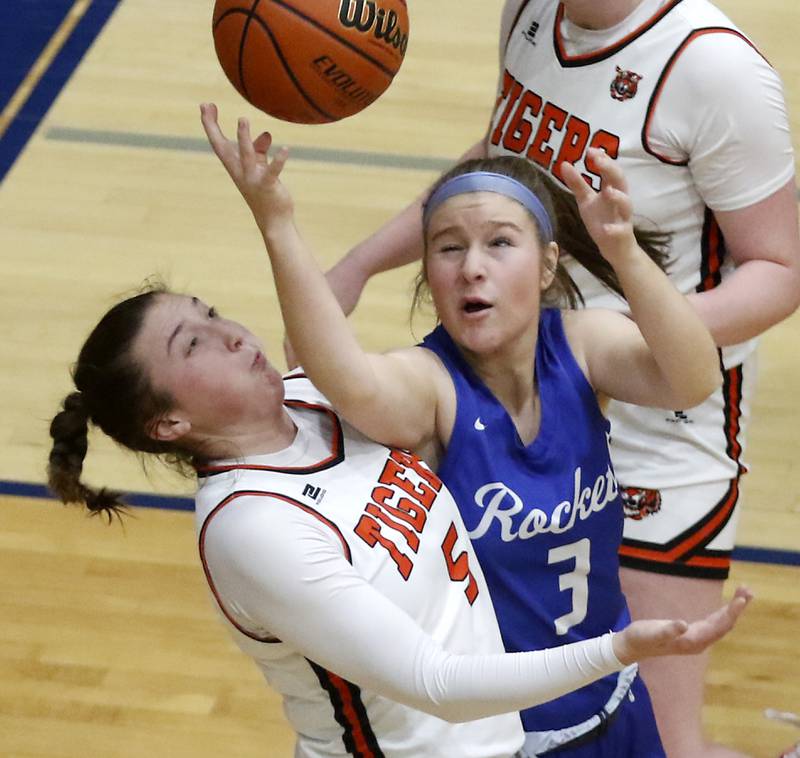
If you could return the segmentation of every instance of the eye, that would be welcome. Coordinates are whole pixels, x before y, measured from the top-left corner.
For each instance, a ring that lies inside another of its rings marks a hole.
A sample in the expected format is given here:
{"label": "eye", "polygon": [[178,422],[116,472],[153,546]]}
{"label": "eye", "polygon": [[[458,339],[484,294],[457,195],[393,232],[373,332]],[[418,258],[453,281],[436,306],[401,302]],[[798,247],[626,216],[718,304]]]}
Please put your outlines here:
{"label": "eye", "polygon": [[490,245],[494,247],[502,247],[511,246],[512,244],[511,240],[505,236],[499,236],[491,239]]}
{"label": "eye", "polygon": [[449,252],[453,252],[457,251],[461,249],[459,245],[455,243],[445,243],[439,247],[439,252],[444,253]]}
{"label": "eye", "polygon": [[187,348],[186,354],[187,356],[191,354],[193,350],[197,345],[198,343],[198,339],[197,337],[193,337],[189,342]]}

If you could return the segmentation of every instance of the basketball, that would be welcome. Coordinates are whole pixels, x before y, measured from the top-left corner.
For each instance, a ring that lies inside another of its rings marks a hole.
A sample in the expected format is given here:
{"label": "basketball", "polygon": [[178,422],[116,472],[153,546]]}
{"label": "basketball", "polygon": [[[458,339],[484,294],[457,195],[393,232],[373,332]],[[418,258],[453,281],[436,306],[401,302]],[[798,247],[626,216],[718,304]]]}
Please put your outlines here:
{"label": "basketball", "polygon": [[358,113],[377,99],[389,86],[402,63],[408,42],[409,27],[406,0],[216,0],[212,26],[216,54],[227,77],[239,93],[255,107],[276,118],[294,123],[315,124],[334,122]]}

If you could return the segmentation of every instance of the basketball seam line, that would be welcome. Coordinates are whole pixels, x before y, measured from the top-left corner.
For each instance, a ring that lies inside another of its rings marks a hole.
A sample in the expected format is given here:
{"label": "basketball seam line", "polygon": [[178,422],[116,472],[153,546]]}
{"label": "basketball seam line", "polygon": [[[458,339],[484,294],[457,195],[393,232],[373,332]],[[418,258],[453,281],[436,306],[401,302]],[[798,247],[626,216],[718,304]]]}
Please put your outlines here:
{"label": "basketball seam line", "polygon": [[247,14],[248,20],[242,34],[242,40],[237,64],[241,86],[245,93],[246,99],[250,99],[247,93],[248,91],[244,76],[243,59],[244,44],[246,36],[246,30],[252,20],[256,21],[270,38],[276,53],[286,73],[294,84],[296,89],[309,105],[322,116],[330,121],[336,121],[337,119],[317,105],[304,89],[293,73],[276,40],[268,26],[257,16],[247,9],[241,8],[233,8],[224,12],[215,23],[215,27],[226,17],[237,14]]}

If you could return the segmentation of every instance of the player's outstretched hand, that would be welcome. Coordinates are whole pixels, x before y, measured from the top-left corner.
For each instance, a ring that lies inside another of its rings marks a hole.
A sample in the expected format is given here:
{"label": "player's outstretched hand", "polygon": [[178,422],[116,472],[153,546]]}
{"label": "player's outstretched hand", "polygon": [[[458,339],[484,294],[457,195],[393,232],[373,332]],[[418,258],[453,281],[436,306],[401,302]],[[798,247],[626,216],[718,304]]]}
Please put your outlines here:
{"label": "player's outstretched hand", "polygon": [[260,228],[264,231],[270,223],[284,221],[292,218],[293,204],[290,194],[280,180],[280,175],[288,157],[288,149],[283,146],[271,160],[268,154],[272,143],[272,135],[266,131],[255,139],[251,138],[249,122],[246,118],[239,118],[236,141],[227,139],[219,127],[217,107],[211,103],[200,104],[201,121],[211,147],[225,168],[250,208]]}
{"label": "player's outstretched hand", "polygon": [[742,613],[753,597],[751,591],[745,587],[739,587],[729,602],[703,619],[690,623],[679,620],[639,620],[633,622],[621,632],[613,636],[614,651],[620,661],[625,665],[651,657],[670,655],[680,655],[695,654],[702,652],[732,630]]}
{"label": "player's outstretched hand", "polygon": [[565,162],[560,165],[561,174],[568,188],[574,195],[584,224],[603,255],[613,266],[623,262],[638,247],[633,233],[632,204],[628,194],[627,182],[619,165],[601,150],[592,147],[587,154],[601,178],[601,189],[598,193],[588,185],[574,165]]}

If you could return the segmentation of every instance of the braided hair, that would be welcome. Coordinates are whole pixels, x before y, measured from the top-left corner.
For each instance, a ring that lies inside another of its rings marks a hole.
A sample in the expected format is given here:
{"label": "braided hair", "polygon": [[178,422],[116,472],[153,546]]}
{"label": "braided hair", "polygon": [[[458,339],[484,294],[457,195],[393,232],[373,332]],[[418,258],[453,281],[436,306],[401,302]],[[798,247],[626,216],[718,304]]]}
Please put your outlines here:
{"label": "braided hair", "polygon": [[151,422],[170,409],[173,404],[170,396],[153,388],[147,376],[132,356],[133,342],[139,333],[146,313],[159,295],[169,294],[165,286],[158,284],[149,286],[142,292],[115,305],[105,314],[84,343],[72,372],[75,389],[67,395],[50,425],[50,435],[53,441],[47,469],[49,487],[62,502],[84,504],[92,515],[103,514],[110,523],[114,517],[120,518],[125,509],[119,494],[105,488],[93,489],[81,480],[83,464],[88,448],[88,431],[90,422],[119,444],[133,451],[185,458],[190,457],[188,453],[178,450],[173,443],[155,440],[147,433]]}

